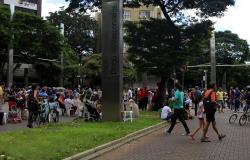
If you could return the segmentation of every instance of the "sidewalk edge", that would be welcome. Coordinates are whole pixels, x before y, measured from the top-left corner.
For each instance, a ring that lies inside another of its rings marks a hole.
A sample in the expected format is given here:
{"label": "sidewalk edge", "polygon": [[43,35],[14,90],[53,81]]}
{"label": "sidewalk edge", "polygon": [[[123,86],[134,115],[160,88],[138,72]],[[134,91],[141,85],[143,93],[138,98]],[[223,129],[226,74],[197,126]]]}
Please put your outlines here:
{"label": "sidewalk edge", "polygon": [[166,122],[161,122],[157,124],[140,130],[129,134],[126,136],[121,138],[107,143],[91,149],[74,155],[64,159],[62,160],[90,160],[99,156],[105,153],[115,149],[123,145],[140,138],[149,134],[166,126]]}

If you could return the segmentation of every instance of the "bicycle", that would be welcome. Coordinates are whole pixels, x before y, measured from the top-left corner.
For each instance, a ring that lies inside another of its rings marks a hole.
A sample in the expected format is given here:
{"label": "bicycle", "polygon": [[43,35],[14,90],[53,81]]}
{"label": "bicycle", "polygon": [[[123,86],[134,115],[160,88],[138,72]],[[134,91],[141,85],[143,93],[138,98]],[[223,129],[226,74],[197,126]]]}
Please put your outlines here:
{"label": "bicycle", "polygon": [[245,111],[247,112],[243,112],[245,113],[240,117],[239,122],[240,125],[243,126],[245,125],[247,121],[250,123],[250,112],[249,111]]}
{"label": "bicycle", "polygon": [[239,114],[235,113],[231,115],[229,119],[229,123],[231,124],[235,123],[236,119],[237,121],[238,115]]}

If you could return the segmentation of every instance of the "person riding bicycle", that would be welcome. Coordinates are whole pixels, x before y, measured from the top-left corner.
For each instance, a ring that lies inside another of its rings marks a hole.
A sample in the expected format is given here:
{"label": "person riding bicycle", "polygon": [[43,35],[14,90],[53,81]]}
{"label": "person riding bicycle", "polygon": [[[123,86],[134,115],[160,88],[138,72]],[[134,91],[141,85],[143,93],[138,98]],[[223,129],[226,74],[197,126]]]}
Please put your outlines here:
{"label": "person riding bicycle", "polygon": [[38,96],[39,92],[38,94],[39,90],[38,92],[39,86],[37,84],[33,84],[35,85],[32,85],[32,89],[29,94],[28,98],[27,103],[29,114],[27,127],[32,128],[33,128],[33,124],[32,126],[33,121],[33,117],[36,113],[37,115],[38,109]]}
{"label": "person riding bicycle", "polygon": [[245,96],[244,94],[244,99],[246,102],[246,104],[243,110],[245,112],[247,112],[250,108],[250,86],[247,86],[246,90],[247,89]]}

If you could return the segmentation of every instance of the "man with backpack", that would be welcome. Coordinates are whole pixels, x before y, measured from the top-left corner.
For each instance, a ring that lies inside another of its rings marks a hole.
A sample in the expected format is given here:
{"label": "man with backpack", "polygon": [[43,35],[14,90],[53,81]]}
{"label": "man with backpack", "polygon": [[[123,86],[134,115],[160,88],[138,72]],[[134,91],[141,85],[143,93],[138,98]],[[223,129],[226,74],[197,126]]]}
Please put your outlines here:
{"label": "man with backpack", "polygon": [[204,101],[203,99],[204,108],[206,116],[206,123],[204,128],[203,135],[201,139],[201,142],[211,142],[210,140],[206,139],[207,132],[211,122],[213,127],[213,128],[217,135],[218,135],[218,139],[221,140],[226,137],[226,135],[220,134],[217,128],[215,118],[215,114],[217,109],[217,105],[216,100],[217,102],[216,94],[215,89],[216,91],[216,86],[215,84],[211,84],[209,87],[209,88],[204,94]]}

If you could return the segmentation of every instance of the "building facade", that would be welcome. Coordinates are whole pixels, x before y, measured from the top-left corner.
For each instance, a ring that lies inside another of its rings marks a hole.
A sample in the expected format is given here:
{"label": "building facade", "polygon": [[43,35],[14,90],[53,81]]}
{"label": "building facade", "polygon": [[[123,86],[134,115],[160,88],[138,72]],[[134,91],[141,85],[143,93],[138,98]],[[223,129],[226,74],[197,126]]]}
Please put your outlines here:
{"label": "building facade", "polygon": [[41,17],[42,5],[42,0],[0,0],[0,4],[9,5],[11,4],[15,6],[16,9],[22,11],[35,14],[36,15]]}
{"label": "building facade", "polygon": [[137,22],[141,20],[146,20],[150,18],[159,18],[159,19],[163,18],[163,16],[160,8],[155,6],[151,6],[145,7],[147,6],[142,6],[138,8],[124,8],[124,15],[123,13],[124,17],[123,16],[124,20],[125,21],[130,21]]}

